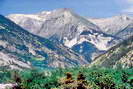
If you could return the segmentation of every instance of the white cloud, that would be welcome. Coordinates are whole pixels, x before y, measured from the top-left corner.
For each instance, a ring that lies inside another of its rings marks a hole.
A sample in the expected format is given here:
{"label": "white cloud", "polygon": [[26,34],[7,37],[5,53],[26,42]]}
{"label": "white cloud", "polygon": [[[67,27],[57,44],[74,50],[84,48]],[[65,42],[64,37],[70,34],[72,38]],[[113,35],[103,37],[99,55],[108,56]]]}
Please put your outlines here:
{"label": "white cloud", "polygon": [[127,8],[122,11],[122,12],[129,13],[133,13],[133,6],[131,6]]}
{"label": "white cloud", "polygon": [[129,4],[133,4],[133,0],[125,0],[125,2],[127,2]]}
{"label": "white cloud", "polygon": [[[121,11],[124,13],[133,13],[133,0],[122,0],[123,1],[126,7],[126,8]],[[118,0],[120,1],[122,1],[120,0]]]}

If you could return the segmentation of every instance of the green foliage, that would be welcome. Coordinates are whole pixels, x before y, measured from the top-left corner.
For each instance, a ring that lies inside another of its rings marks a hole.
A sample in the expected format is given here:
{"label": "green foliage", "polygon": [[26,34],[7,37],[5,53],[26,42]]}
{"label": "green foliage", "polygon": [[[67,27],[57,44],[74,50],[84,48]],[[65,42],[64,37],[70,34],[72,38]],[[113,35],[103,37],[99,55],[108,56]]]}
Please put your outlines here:
{"label": "green foliage", "polygon": [[[0,73],[0,83],[5,82],[17,82],[19,86],[23,89],[51,89],[53,88],[60,89],[61,84],[59,83],[62,81],[59,81],[60,79],[65,77],[65,73],[68,72],[72,73],[74,81],[75,79],[76,81],[78,73],[82,73],[84,74],[86,79],[84,80],[87,80],[87,84],[90,89],[131,89],[131,88],[133,81],[133,69],[119,69],[95,68],[97,67],[92,68],[76,67],[77,68],[60,69],[62,68],[51,70],[39,70],[33,69],[35,70],[29,70],[17,71],[17,72],[9,70],[1,70]],[[19,81],[15,81],[18,79],[19,79]],[[14,76],[15,74],[15,78],[13,78]],[[73,84],[72,86],[74,86]]]}
{"label": "green foliage", "polygon": [[6,71],[0,71],[0,83],[5,83],[3,82],[8,81],[11,76],[11,73]]}

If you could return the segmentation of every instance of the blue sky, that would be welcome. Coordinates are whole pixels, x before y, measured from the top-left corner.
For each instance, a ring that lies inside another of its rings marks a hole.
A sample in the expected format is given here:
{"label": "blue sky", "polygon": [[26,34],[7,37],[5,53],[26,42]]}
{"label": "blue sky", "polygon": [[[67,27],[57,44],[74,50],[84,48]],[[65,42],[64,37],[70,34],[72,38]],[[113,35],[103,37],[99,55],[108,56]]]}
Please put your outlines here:
{"label": "blue sky", "polygon": [[5,15],[17,13],[29,14],[30,13],[37,13],[43,11],[52,10],[60,8],[70,8],[77,13],[83,16],[90,17],[98,17],[96,18],[103,17],[108,17],[121,14],[122,13],[132,13],[133,11],[133,0],[0,0],[0,14]]}

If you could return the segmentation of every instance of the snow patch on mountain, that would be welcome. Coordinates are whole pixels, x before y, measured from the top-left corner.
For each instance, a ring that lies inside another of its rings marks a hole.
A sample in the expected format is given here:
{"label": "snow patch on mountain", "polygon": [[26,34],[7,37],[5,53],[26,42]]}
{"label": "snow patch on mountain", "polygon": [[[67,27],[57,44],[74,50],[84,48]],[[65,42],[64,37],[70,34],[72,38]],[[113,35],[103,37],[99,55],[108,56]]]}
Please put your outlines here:
{"label": "snow patch on mountain", "polygon": [[[21,20],[23,20],[23,18],[29,18],[37,20],[42,21],[42,17],[41,19],[38,15],[33,15],[35,14],[31,15],[27,14],[28,15],[22,14],[12,14],[8,16],[13,19],[14,19],[15,23],[17,23]],[[19,18],[20,19],[17,18],[18,16]],[[44,20],[44,19],[43,18],[43,20]]]}
{"label": "snow patch on mountain", "polygon": [[112,46],[108,46],[108,42],[113,39],[110,37],[106,37],[106,38],[101,35],[98,35],[97,37],[93,35],[89,35],[89,37],[93,40],[89,40],[84,37],[78,38],[80,39],[76,38],[75,38],[71,40],[66,40],[64,44],[66,44],[64,45],[71,48],[75,45],[80,44],[84,42],[89,42],[90,43],[95,44],[96,47],[100,50],[107,50]]}

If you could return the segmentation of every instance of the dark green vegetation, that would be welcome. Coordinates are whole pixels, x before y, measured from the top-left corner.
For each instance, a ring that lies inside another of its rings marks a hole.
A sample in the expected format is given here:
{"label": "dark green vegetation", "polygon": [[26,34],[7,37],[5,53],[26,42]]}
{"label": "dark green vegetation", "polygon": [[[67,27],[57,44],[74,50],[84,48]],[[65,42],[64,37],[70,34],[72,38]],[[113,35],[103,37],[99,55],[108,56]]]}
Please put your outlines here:
{"label": "dark green vegetation", "polygon": [[[21,87],[23,89],[52,89],[50,88],[62,89],[66,87],[67,86],[62,85],[61,80],[62,78],[66,77],[65,73],[68,72],[72,74],[72,77],[75,82],[79,73],[83,74],[85,76],[86,84],[87,89],[104,89],[102,88],[109,89],[132,89],[133,83],[133,69],[114,69],[96,68],[89,68],[79,67],[81,68],[77,68],[61,69],[57,69],[49,71],[47,70],[27,70],[18,72],[18,71],[6,71],[1,69],[0,74],[0,78],[1,78],[0,82],[2,83],[9,82],[13,83],[17,82],[20,88]],[[71,83],[69,87],[73,87],[75,85]]]}

